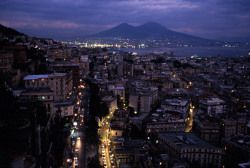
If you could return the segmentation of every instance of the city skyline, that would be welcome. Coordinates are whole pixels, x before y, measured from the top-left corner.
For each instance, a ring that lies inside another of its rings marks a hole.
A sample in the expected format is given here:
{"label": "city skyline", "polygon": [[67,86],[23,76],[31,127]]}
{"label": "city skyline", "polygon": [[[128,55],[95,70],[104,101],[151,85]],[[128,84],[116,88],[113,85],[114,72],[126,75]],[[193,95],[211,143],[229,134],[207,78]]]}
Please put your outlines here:
{"label": "city skyline", "polygon": [[55,0],[51,1],[20,1],[12,0],[10,1],[4,0],[0,2],[1,13],[0,11],[0,24],[10,27],[29,35],[33,36],[55,38],[67,38],[97,33],[115,26],[121,23],[128,23],[135,26],[151,21],[157,22],[172,30],[209,39],[230,40],[232,41],[237,40],[249,39],[250,35],[250,25],[248,21],[250,17],[250,13],[248,9],[250,3],[243,0],[237,1],[219,1],[215,0],[207,2],[203,2],[191,0],[165,1],[151,1],[147,0],[139,1],[130,1],[124,0],[119,2],[111,0],[105,2],[96,0],[94,1],[70,1],[66,0],[62,1]]}
{"label": "city skyline", "polygon": [[[120,44],[101,44],[102,40],[97,40],[90,43],[75,41],[62,42],[47,38],[30,37],[1,25],[0,30],[0,132],[3,137],[0,141],[0,167],[27,168],[37,167],[46,168],[50,167],[55,168],[63,167],[80,168],[110,168],[129,167],[134,168],[141,167],[172,168],[177,167],[190,168],[232,168],[249,166],[250,146],[250,83],[249,64],[250,58],[249,45],[242,46],[225,42],[217,45],[203,46],[201,40],[197,40],[197,46],[193,48],[192,38],[182,38],[178,33],[174,33],[155,23],[149,23],[140,27],[135,27],[124,24],[117,28],[103,34],[108,34],[107,40],[111,36],[131,35],[136,34],[143,38],[151,34],[164,36],[167,40],[148,40],[148,43],[137,45],[135,37],[127,36],[119,37]],[[166,51],[153,47],[165,45],[177,46],[173,50],[168,47]],[[141,47],[145,49],[146,53],[131,52],[131,48],[136,50]],[[167,41],[169,35],[173,34],[173,41]],[[146,47],[152,45],[151,49]]]}

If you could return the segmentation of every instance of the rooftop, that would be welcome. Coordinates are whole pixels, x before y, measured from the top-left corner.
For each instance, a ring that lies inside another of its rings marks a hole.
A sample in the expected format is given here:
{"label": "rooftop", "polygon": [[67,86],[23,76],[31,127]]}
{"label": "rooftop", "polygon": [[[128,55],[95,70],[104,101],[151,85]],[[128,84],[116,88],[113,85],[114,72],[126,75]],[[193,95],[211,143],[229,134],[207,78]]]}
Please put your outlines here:
{"label": "rooftop", "polygon": [[124,90],[124,87],[111,87],[108,89],[113,90]]}
{"label": "rooftop", "polygon": [[216,148],[216,147],[203,140],[197,136],[193,133],[189,133],[183,132],[185,133],[160,133],[160,135],[165,137],[167,139],[173,143],[178,144],[176,145],[182,148],[191,147],[208,148]]}
{"label": "rooftop", "polygon": [[188,102],[189,101],[177,99],[165,99],[163,103],[162,101],[162,105],[166,105],[179,106],[186,106]]}
{"label": "rooftop", "polygon": [[65,101],[63,102],[54,102],[54,104],[56,107],[59,106],[70,106],[75,104],[71,101]]}
{"label": "rooftop", "polygon": [[51,74],[47,74],[33,75],[29,75],[24,77],[24,80],[35,80],[44,78],[57,77],[61,76],[65,76],[66,73],[55,73]]}
{"label": "rooftop", "polygon": [[213,104],[221,104],[226,103],[224,101],[218,98],[209,98],[211,99],[207,99],[204,103],[212,105]]}
{"label": "rooftop", "polygon": [[35,80],[43,78],[49,78],[49,75],[47,74],[43,74],[45,75],[29,75],[24,77],[24,80]]}

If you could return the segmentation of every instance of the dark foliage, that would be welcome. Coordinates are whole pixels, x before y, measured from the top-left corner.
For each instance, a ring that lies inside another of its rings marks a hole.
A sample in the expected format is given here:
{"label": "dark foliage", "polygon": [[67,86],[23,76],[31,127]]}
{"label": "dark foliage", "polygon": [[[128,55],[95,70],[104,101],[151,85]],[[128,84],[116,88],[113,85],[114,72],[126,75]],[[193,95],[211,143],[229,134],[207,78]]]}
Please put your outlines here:
{"label": "dark foliage", "polygon": [[8,36],[9,35],[17,35],[24,36],[26,35],[15,30],[4,26],[0,24],[0,32],[3,33],[3,34]]}
{"label": "dark foliage", "polygon": [[87,162],[88,160],[88,168],[102,168],[102,166],[100,164],[99,158],[97,155],[91,158],[88,158]]}
{"label": "dark foliage", "polygon": [[101,98],[99,92],[99,88],[97,84],[91,82],[90,80],[86,80],[87,85],[89,86],[90,92],[90,103],[89,101],[90,108],[89,106],[90,115],[94,117],[98,117],[101,118],[107,116],[109,112],[108,107],[106,103],[101,101]]}

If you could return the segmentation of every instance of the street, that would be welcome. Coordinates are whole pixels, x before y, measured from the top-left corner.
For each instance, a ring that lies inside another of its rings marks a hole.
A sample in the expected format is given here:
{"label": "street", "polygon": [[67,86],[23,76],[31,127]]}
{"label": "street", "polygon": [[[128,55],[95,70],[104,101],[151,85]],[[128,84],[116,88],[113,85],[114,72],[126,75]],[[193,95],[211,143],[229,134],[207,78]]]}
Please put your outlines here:
{"label": "street", "polygon": [[190,132],[192,128],[193,123],[193,119],[195,110],[194,105],[193,107],[191,103],[190,106],[188,119],[187,117],[185,120],[186,125],[185,132]]}
{"label": "street", "polygon": [[102,122],[99,124],[101,124],[98,132],[101,138],[101,147],[99,147],[99,152],[101,156],[101,162],[105,168],[115,167],[113,159],[114,159],[113,155],[110,150],[112,146],[110,136],[110,121],[113,115],[113,113],[109,114],[111,115],[106,116]]}
{"label": "street", "polygon": [[75,168],[80,167],[78,168],[83,168],[87,167],[86,156],[86,143],[85,138],[86,140],[85,125],[85,116],[88,110],[88,96],[89,96],[87,88],[80,90],[79,95],[77,101],[78,106],[78,110],[74,117],[74,124],[73,122],[74,127],[73,131],[71,135],[71,144],[73,156],[72,161],[72,167]]}

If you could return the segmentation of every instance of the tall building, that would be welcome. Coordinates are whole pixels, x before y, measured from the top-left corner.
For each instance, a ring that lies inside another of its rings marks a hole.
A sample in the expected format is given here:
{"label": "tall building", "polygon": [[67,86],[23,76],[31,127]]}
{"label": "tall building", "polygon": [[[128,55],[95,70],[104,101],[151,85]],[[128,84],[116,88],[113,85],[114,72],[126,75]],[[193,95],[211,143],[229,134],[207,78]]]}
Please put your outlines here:
{"label": "tall building", "polygon": [[117,99],[115,97],[109,96],[103,96],[101,100],[105,102],[107,105],[109,109],[109,113],[113,114],[114,112],[117,108]]}
{"label": "tall building", "polygon": [[165,120],[160,121],[160,120],[153,119],[153,121],[146,124],[146,128],[147,136],[155,137],[158,133],[173,132],[184,132],[185,130],[185,123],[184,119],[180,119],[172,120],[171,119]]}
{"label": "tall building", "polygon": [[220,131],[220,124],[217,122],[211,122],[208,120],[202,120],[194,119],[194,123],[192,129],[196,132],[199,137],[214,145],[219,145],[220,143],[221,138]]}
{"label": "tall building", "polygon": [[212,98],[208,99],[202,100],[200,103],[202,111],[203,110],[209,115],[215,115],[223,113],[225,113],[225,108],[226,106],[224,101],[218,98]]}
{"label": "tall building", "polygon": [[189,108],[189,102],[187,100],[173,99],[166,99],[162,102],[161,107],[161,108],[167,111],[170,111],[180,115],[181,116],[183,117],[181,118],[186,118],[188,116]]}
{"label": "tall building", "polygon": [[67,116],[71,116],[73,115],[74,105],[72,101],[68,100],[70,96],[72,93],[72,79],[70,73],[52,73],[54,74],[34,75],[29,75],[24,77],[25,86],[26,90],[21,93],[21,97],[24,98],[28,98],[32,97],[42,102],[45,107],[47,111],[47,116],[52,116],[50,117],[54,118],[57,112],[61,117]]}
{"label": "tall building", "polygon": [[71,72],[72,77],[73,85],[74,88],[78,88],[78,87],[80,83],[80,71],[79,64],[75,63],[63,62],[65,61],[49,65],[53,68],[54,71],[61,73],[66,73]]}
{"label": "tall building", "polygon": [[129,63],[125,62],[124,61],[123,68],[124,74],[125,76],[129,76],[133,77],[134,73],[134,64]]}
{"label": "tall building", "polygon": [[141,93],[140,100],[140,112],[150,112],[152,103],[152,97],[151,93],[147,92],[142,94]]}
{"label": "tall building", "polygon": [[240,118],[236,120],[232,118],[227,118],[229,119],[223,119],[222,122],[222,135],[226,138],[233,136],[237,134],[246,135],[247,133],[247,123],[248,125],[247,119],[243,118]]}
{"label": "tall building", "polygon": [[135,110],[136,111],[140,113],[146,113],[150,112],[151,108],[151,106],[155,104],[157,100],[158,96],[158,88],[153,86],[149,86],[149,85],[138,82],[131,83],[133,84],[128,85],[129,99],[129,106],[134,108]]}
{"label": "tall building", "polygon": [[31,98],[35,99],[39,101],[43,104],[46,109],[47,115],[48,117],[52,116],[52,118],[55,114],[54,105],[54,96],[53,91],[49,88],[28,88],[20,94],[20,98],[23,100],[27,99],[27,100]]}
{"label": "tall building", "polygon": [[85,71],[87,74],[89,72],[89,68],[90,60],[88,59],[88,55],[81,55],[80,58],[80,69]]}
{"label": "tall building", "polygon": [[138,111],[138,95],[136,94],[130,94],[129,97],[129,106],[133,108],[134,108],[135,111]]}
{"label": "tall building", "polygon": [[13,64],[13,52],[9,51],[0,51],[0,73],[7,73],[11,71]]}
{"label": "tall building", "polygon": [[226,138],[231,137],[229,136],[234,136],[236,133],[236,128],[237,122],[233,119],[223,119],[222,122],[223,123],[222,126],[222,136]]}
{"label": "tall building", "polygon": [[123,85],[124,84],[111,84],[107,87],[109,88],[107,89],[111,91],[115,94],[113,95],[120,96],[120,99],[123,101],[125,101],[125,89]]}
{"label": "tall building", "polygon": [[250,137],[245,135],[234,135],[228,138],[223,138],[222,140],[222,144],[224,148],[225,152],[225,167],[233,168],[238,167],[238,164],[243,163],[249,162],[250,154]]}
{"label": "tall building", "polygon": [[205,168],[212,164],[215,167],[222,167],[222,165],[224,153],[223,149],[214,146],[203,140],[197,136],[193,133],[159,133],[158,136],[160,146],[168,153],[170,158],[174,159],[185,160],[191,165],[197,163],[198,163],[200,167],[204,167]]}
{"label": "tall building", "polygon": [[4,46],[3,48],[7,51],[12,51],[13,53],[13,61],[15,62],[13,62],[16,66],[21,67],[26,63],[27,55],[26,51],[26,47],[22,46]]}
{"label": "tall building", "polygon": [[70,73],[52,73],[54,74],[36,75],[29,75],[24,77],[25,84],[25,88],[44,88],[48,87],[49,88],[53,91],[54,97],[54,101],[65,101],[67,100],[67,96],[72,92],[72,79]]}
{"label": "tall building", "polygon": [[123,76],[123,65],[124,64],[120,63],[118,64],[117,65],[117,75],[119,76]]}
{"label": "tall building", "polygon": [[66,59],[70,57],[71,57],[71,49],[70,48],[60,49],[62,48],[58,49],[52,49],[49,51],[49,55],[50,55],[56,58]]}

